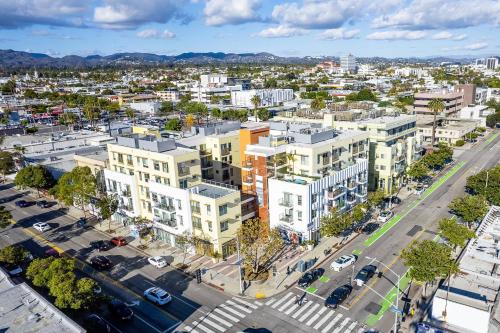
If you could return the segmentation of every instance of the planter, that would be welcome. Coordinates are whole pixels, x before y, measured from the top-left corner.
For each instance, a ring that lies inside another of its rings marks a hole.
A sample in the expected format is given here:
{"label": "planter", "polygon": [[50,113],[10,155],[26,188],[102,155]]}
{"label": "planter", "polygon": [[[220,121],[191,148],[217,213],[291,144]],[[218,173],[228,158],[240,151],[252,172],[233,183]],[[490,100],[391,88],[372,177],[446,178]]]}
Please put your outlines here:
{"label": "planter", "polygon": [[215,264],[219,262],[219,259],[217,258],[211,258],[213,263]]}
{"label": "planter", "polygon": [[314,245],[315,244],[308,244],[307,246],[307,250],[311,251],[312,249],[313,251]]}

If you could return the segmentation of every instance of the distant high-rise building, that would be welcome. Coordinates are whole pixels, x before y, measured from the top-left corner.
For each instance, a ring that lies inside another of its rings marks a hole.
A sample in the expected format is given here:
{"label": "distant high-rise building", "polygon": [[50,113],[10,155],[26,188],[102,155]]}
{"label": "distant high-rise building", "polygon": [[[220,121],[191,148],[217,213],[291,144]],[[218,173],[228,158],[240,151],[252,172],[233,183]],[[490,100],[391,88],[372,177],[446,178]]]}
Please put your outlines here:
{"label": "distant high-rise building", "polygon": [[479,58],[475,60],[475,65],[484,65],[485,63],[485,59],[483,58]]}
{"label": "distant high-rise building", "polygon": [[349,55],[345,55],[340,58],[341,66],[341,68],[343,72],[352,73],[356,71],[356,58],[351,54],[347,54]]}
{"label": "distant high-rise building", "polygon": [[499,65],[499,57],[491,57],[486,59],[486,65],[487,69],[496,69]]}

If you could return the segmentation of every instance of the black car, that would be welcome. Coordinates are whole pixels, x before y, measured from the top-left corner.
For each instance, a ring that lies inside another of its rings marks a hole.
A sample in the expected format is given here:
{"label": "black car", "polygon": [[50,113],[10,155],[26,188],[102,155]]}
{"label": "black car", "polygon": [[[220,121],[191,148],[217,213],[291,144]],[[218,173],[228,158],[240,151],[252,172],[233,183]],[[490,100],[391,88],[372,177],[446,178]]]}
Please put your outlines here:
{"label": "black car", "polygon": [[133,312],[125,303],[118,299],[114,299],[108,304],[109,309],[113,316],[117,317],[121,320],[128,320],[132,319],[134,314]]}
{"label": "black car", "polygon": [[391,202],[394,204],[399,204],[403,201],[399,198],[400,197],[395,196],[391,197]]}
{"label": "black car", "polygon": [[310,271],[305,273],[298,281],[298,286],[303,288],[307,287],[324,274],[324,269],[321,268],[311,269]]}
{"label": "black car", "polygon": [[92,314],[85,318],[85,322],[87,329],[88,327],[89,332],[98,333],[109,333],[111,332],[111,328],[109,324],[102,318],[96,314]]}
{"label": "black car", "polygon": [[331,294],[325,301],[325,306],[329,308],[337,308],[344,301],[345,301],[350,294],[353,288],[352,286],[346,284],[334,290]]}
{"label": "black car", "polygon": [[362,232],[363,232],[368,235],[369,235],[375,231],[379,226],[379,224],[375,223],[368,223],[363,227]]}
{"label": "black car", "polygon": [[40,200],[36,202],[36,204],[38,207],[45,208],[49,208],[51,205],[48,201],[44,200]]}
{"label": "black car", "polygon": [[373,277],[377,270],[377,267],[373,265],[367,265],[362,268],[357,274],[354,280],[355,284],[358,286],[363,286],[369,279]]}
{"label": "black car", "polygon": [[100,251],[106,251],[110,249],[111,248],[111,244],[107,241],[102,240],[98,240],[96,241],[92,241],[90,242],[90,246],[94,249]]}
{"label": "black car", "polygon": [[31,203],[25,200],[19,200],[15,202],[15,204],[17,207],[21,207],[22,208],[27,207],[31,205]]}
{"label": "black car", "polygon": [[87,224],[88,220],[86,218],[82,217],[80,218],[76,221],[76,226],[82,228],[80,227],[84,227]]}
{"label": "black car", "polygon": [[90,261],[91,265],[95,268],[99,270],[103,270],[110,269],[113,265],[111,261],[107,258],[104,256],[96,256],[90,259]]}

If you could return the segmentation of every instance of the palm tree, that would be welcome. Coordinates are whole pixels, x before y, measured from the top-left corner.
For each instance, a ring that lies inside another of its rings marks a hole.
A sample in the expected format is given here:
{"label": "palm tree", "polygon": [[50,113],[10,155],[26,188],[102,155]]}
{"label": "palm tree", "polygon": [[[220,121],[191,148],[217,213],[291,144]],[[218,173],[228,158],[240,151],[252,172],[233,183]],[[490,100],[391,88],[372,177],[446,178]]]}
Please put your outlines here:
{"label": "palm tree", "polygon": [[311,107],[314,111],[318,111],[326,107],[326,105],[322,98],[318,97],[311,102]]}
{"label": "palm tree", "polygon": [[433,124],[431,141],[431,145],[434,146],[435,142],[434,143],[435,139],[436,123],[437,113],[442,111],[444,110],[446,106],[442,99],[438,98],[434,98],[429,102],[428,106],[431,111],[433,111]]}
{"label": "palm tree", "polygon": [[135,124],[135,113],[133,109],[131,108],[126,108],[125,112],[125,116],[126,114],[127,118],[132,119],[134,126]]}
{"label": "palm tree", "polygon": [[294,163],[296,159],[295,157],[295,153],[287,153],[286,156],[287,161],[292,163],[292,167],[291,171],[292,169],[291,175],[292,173],[292,178],[293,180],[293,175],[295,170],[294,169]]}
{"label": "palm tree", "polygon": [[261,104],[262,101],[261,100],[260,96],[256,95],[254,95],[251,99],[251,103],[253,104],[254,108],[254,116],[256,121],[258,121],[258,116],[257,112],[258,108]]}

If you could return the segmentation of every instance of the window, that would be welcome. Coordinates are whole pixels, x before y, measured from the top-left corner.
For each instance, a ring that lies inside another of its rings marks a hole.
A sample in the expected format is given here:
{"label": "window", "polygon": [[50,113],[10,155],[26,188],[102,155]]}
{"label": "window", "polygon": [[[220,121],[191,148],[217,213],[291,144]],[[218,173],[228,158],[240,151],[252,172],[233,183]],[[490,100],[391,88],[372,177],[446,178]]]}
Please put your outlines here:
{"label": "window", "polygon": [[226,204],[219,206],[219,215],[221,216],[227,214],[227,204]]}
{"label": "window", "polygon": [[213,228],[212,230],[212,222],[211,221],[207,221],[208,227],[209,232],[212,232]]}
{"label": "window", "polygon": [[149,174],[150,173],[144,173],[144,180],[145,182],[149,182],[150,177]]}
{"label": "window", "polygon": [[113,160],[116,161],[117,157],[116,159],[116,153],[114,152],[113,151],[112,156]]}
{"label": "window", "polygon": [[127,164],[129,165],[133,165],[133,157],[131,155],[127,155]]}
{"label": "window", "polygon": [[221,232],[227,231],[228,230],[229,224],[227,220],[226,221],[220,222],[220,226]]}
{"label": "window", "polygon": [[297,202],[300,207],[302,204],[302,196],[301,195],[297,195]]}
{"label": "window", "polygon": [[118,155],[118,161],[119,163],[123,163],[123,156],[120,152]]}
{"label": "window", "polygon": [[180,211],[182,209],[181,200],[177,199],[177,206]]}
{"label": "window", "polygon": [[302,221],[302,211],[297,211],[297,217],[298,221]]}
{"label": "window", "polygon": [[148,168],[148,159],[146,158],[142,158],[142,164],[144,168]]}
{"label": "window", "polygon": [[209,215],[210,217],[211,213],[211,205],[206,205],[207,215]]}
{"label": "window", "polygon": [[193,228],[201,229],[202,228],[201,219],[201,218],[194,216],[192,218]]}
{"label": "window", "polygon": [[161,177],[157,176],[155,176],[155,182],[161,184]]}
{"label": "window", "polygon": [[302,165],[306,165],[309,163],[308,159],[310,158],[307,156],[300,156],[300,161]]}
{"label": "window", "polygon": [[168,163],[163,162],[162,165],[162,170],[163,172],[167,172],[167,173],[169,172]]}
{"label": "window", "polygon": [[380,170],[386,170],[386,166],[384,165],[380,165]]}
{"label": "window", "polygon": [[179,183],[179,187],[182,189],[186,189],[188,186],[187,179],[182,179],[184,180],[180,180]]}
{"label": "window", "polygon": [[153,161],[154,169],[154,170],[159,171],[160,171],[160,162],[156,161]]}

